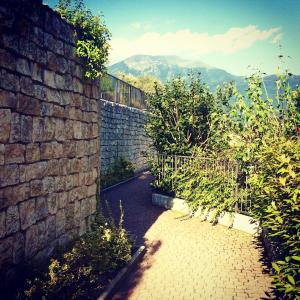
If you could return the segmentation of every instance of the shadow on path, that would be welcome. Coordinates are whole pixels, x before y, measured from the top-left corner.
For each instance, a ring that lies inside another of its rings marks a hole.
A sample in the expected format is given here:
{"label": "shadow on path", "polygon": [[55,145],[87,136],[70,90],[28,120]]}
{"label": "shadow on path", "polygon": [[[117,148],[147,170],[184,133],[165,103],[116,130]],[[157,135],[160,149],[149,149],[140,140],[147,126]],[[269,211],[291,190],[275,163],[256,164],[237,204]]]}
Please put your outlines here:
{"label": "shadow on path", "polygon": [[108,214],[106,206],[106,202],[108,203],[113,217],[116,223],[119,223],[120,213],[119,205],[120,207],[120,200],[124,211],[124,226],[134,239],[136,245],[147,243],[144,237],[144,235],[164,210],[163,209],[152,205],[151,199],[152,195],[150,184],[152,178],[150,174],[146,172],[141,174],[140,176],[128,182],[101,193],[100,202],[102,209],[105,215]]}

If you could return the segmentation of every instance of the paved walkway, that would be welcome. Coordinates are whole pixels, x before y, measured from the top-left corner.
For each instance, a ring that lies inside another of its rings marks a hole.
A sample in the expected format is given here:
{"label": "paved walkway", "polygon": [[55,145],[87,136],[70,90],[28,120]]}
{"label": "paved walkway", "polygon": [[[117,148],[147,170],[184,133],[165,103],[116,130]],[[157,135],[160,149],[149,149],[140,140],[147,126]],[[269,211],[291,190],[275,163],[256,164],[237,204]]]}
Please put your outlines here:
{"label": "paved walkway", "polygon": [[184,299],[255,299],[268,298],[264,292],[270,292],[270,284],[271,280],[264,270],[261,254],[262,250],[253,237],[245,233],[218,225],[214,226],[207,222],[202,222],[196,218],[188,219],[181,215],[173,212],[163,210],[151,204],[151,192],[149,185],[151,176],[144,174],[133,180],[103,193],[102,200],[108,200],[114,216],[118,215],[119,200],[122,200],[125,216],[124,225],[136,238],[137,243],[145,242],[149,247],[144,258],[120,289],[113,299],[135,299],[156,300],[173,299],[177,300]]}

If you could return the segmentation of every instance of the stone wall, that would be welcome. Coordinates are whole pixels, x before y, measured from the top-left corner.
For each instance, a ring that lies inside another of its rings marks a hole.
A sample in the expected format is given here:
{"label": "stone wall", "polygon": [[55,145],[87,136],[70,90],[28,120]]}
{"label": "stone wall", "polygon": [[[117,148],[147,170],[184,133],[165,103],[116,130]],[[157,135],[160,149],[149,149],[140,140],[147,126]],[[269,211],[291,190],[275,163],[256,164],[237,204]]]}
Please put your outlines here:
{"label": "stone wall", "polygon": [[2,274],[10,270],[10,274],[21,261],[34,258],[38,259],[48,256],[56,245],[65,243],[71,235],[85,232],[96,210],[96,179],[98,174],[99,154],[98,111],[98,84],[83,79],[81,62],[74,55],[73,29],[52,10],[37,1],[8,0],[0,2],[0,269]]}
{"label": "stone wall", "polygon": [[101,171],[104,175],[108,168],[113,165],[117,157],[122,157],[133,163],[136,172],[143,170],[147,167],[147,159],[145,153],[150,151],[151,140],[146,136],[144,128],[147,118],[147,113],[141,110],[116,103],[109,102],[102,99],[100,101],[100,139]]}

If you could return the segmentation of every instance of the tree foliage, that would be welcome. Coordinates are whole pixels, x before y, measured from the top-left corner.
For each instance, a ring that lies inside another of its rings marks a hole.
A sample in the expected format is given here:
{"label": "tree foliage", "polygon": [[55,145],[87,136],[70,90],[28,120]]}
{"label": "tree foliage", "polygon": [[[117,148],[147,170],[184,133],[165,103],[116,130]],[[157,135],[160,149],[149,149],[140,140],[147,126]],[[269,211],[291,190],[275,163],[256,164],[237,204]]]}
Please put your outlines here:
{"label": "tree foliage", "polygon": [[132,75],[128,75],[122,72],[117,73],[117,77],[124,81],[129,83],[134,86],[140,89],[146,93],[147,94],[151,94],[155,93],[155,85],[161,86],[161,82],[153,76],[151,75],[138,76],[138,77]]}
{"label": "tree foliage", "polygon": [[[277,97],[273,99],[269,98],[261,74],[257,73],[248,78],[248,87],[246,95],[240,93],[232,83],[220,86],[215,95],[204,93],[191,93],[191,88],[184,82],[179,80],[171,83],[154,96],[150,103],[152,115],[147,128],[154,138],[156,150],[170,154],[191,153],[191,149],[200,156],[236,160],[241,168],[236,182],[230,182],[227,174],[216,170],[212,174],[197,164],[197,158],[175,170],[166,158],[163,171],[165,175],[158,188],[182,197],[194,208],[201,206],[207,209],[216,209],[217,213],[232,210],[237,200],[231,193],[237,185],[240,192],[246,193],[253,204],[251,213],[265,230],[276,252],[277,260],[272,262],[274,284],[278,297],[286,299],[295,299],[300,297],[300,278],[299,274],[300,248],[300,134],[300,108],[299,101],[300,89],[292,90],[288,83],[289,72],[278,74],[277,85]],[[195,137],[186,141],[187,132],[192,132],[192,128],[196,130]],[[203,100],[202,104],[206,109],[204,115],[199,101],[193,102],[194,98]],[[156,174],[161,173],[157,165],[153,165]],[[244,183],[247,177],[249,181],[247,190]],[[176,118],[179,105],[180,118]],[[197,112],[202,112],[195,118]],[[199,84],[195,90],[199,90]]]}
{"label": "tree foliage", "polygon": [[149,121],[146,126],[146,130],[148,134],[153,140],[155,148],[160,152],[170,154],[184,154],[191,153],[194,146],[199,145],[205,142],[208,136],[209,126],[209,114],[213,111],[215,100],[213,95],[205,84],[201,82],[200,76],[195,77],[191,75],[188,80],[179,76],[174,79],[163,86],[155,84],[155,93],[149,95],[147,103],[149,110]]}
{"label": "tree foliage", "polygon": [[74,0],[74,4],[72,0],[59,0],[56,8],[59,14],[71,24],[73,25],[76,31],[76,54],[83,59],[85,66],[85,77],[94,79],[102,75],[105,70],[105,65],[108,61],[109,46],[108,42],[110,38],[110,33],[109,31],[103,22],[103,16],[95,15],[84,5],[83,0]]}

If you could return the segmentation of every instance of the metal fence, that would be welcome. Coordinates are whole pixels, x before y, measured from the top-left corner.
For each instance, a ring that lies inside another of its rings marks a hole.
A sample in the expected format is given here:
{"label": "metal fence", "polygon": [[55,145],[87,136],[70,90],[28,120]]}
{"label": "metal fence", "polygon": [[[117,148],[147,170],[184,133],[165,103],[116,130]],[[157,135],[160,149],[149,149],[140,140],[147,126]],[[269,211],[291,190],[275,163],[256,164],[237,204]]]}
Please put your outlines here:
{"label": "metal fence", "polygon": [[[235,188],[232,189],[233,196],[236,200],[235,203],[235,211],[245,214],[248,214],[251,208],[251,200],[248,196],[248,187],[247,178],[240,171],[238,162],[226,159],[217,159],[209,157],[188,156],[176,155],[157,154],[156,159],[156,163],[159,169],[157,180],[159,183],[175,172],[184,172],[185,167],[187,168],[192,165],[201,171],[203,175],[209,178],[222,174],[226,182]],[[173,188],[173,179],[171,179],[171,185]]]}
{"label": "metal fence", "polygon": [[101,90],[100,98],[112,102],[118,103],[132,107],[144,110],[146,109],[145,94],[143,91],[124,81],[114,76],[109,74],[105,74],[100,80],[100,92]]}

